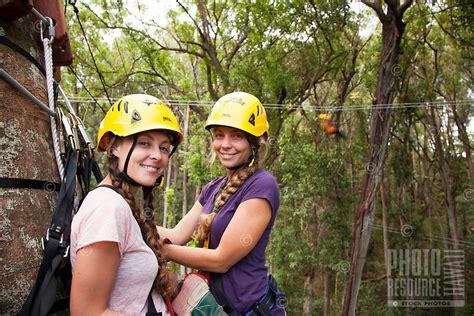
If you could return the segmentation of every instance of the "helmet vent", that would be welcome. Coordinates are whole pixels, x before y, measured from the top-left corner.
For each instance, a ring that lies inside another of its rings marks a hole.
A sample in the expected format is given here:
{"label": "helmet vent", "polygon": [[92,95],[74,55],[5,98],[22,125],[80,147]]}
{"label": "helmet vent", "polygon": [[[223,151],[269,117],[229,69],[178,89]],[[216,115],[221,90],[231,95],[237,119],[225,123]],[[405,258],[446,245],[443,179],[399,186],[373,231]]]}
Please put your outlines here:
{"label": "helmet vent", "polygon": [[124,109],[125,113],[128,113],[128,101],[125,101],[123,105],[124,105]]}
{"label": "helmet vent", "polygon": [[133,109],[132,115],[130,116],[132,116],[131,120],[131,124],[138,122],[141,120],[141,117],[138,111],[134,110]]}
{"label": "helmet vent", "polygon": [[120,109],[122,102],[121,100],[117,105],[117,109],[120,113]]}
{"label": "helmet vent", "polygon": [[255,116],[252,112],[252,114],[249,119],[248,122],[254,126],[255,126]]}

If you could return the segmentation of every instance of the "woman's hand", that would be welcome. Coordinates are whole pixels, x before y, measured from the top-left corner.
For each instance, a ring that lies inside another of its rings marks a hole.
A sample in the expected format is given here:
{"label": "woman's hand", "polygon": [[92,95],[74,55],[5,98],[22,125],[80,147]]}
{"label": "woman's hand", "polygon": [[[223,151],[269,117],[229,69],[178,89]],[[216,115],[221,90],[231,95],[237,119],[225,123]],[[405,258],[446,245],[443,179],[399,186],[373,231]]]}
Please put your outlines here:
{"label": "woman's hand", "polygon": [[169,238],[174,244],[179,245],[183,245],[190,241],[195,229],[202,211],[202,205],[197,200],[191,209],[180,221],[173,229],[156,226],[161,239],[162,238]]}

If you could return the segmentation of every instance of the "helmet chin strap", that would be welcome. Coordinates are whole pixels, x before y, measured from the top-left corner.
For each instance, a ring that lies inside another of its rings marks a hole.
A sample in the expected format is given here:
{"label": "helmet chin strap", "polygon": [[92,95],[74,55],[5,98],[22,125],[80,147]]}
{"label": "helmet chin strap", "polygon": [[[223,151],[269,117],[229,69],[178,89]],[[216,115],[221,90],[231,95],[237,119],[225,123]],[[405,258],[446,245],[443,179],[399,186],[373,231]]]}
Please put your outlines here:
{"label": "helmet chin strap", "polygon": [[127,155],[124,165],[123,171],[121,171],[118,175],[119,178],[124,181],[134,186],[141,186],[141,185],[131,178],[127,173],[128,166],[130,159],[132,153],[136,145],[137,141],[137,138],[134,134],[133,138],[133,142],[131,147]]}

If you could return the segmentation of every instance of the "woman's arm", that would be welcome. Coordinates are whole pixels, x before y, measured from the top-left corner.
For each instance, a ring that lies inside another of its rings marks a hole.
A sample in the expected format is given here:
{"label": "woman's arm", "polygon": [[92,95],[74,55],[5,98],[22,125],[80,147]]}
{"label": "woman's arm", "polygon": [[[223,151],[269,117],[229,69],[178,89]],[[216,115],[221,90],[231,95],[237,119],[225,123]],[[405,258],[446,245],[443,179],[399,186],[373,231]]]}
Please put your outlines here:
{"label": "woman's arm", "polygon": [[120,256],[118,244],[114,242],[98,242],[82,248],[77,252],[74,270],[72,280],[70,306],[71,315],[123,315],[108,309],[108,304],[115,280],[120,261]]}
{"label": "woman's arm", "polygon": [[272,215],[270,203],[265,199],[256,198],[247,200],[239,205],[234,215],[226,229],[217,248],[215,249],[207,249],[165,244],[165,250],[169,259],[175,262],[193,268],[213,272],[225,273],[231,267],[239,261],[251,251],[259,240],[269,223]]}
{"label": "woman's arm", "polygon": [[161,238],[167,238],[171,240],[175,244],[180,245],[184,245],[190,240],[198,222],[198,219],[201,214],[202,210],[202,205],[197,200],[191,209],[180,221],[173,229],[157,226],[158,231]]}

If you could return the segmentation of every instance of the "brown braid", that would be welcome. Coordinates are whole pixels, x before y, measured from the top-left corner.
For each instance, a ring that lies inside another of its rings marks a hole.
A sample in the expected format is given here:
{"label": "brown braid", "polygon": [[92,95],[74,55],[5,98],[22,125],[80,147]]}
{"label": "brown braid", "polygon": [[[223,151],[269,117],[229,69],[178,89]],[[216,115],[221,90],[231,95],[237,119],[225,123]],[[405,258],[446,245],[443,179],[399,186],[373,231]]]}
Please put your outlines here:
{"label": "brown braid", "polygon": [[193,236],[194,240],[204,240],[209,237],[212,223],[218,212],[230,198],[249,177],[255,173],[259,165],[259,156],[265,156],[266,146],[266,139],[263,137],[257,138],[253,137],[249,137],[249,141],[252,147],[254,163],[251,167],[249,167],[250,159],[245,166],[235,172],[227,183],[221,193],[215,199],[213,211],[209,214],[201,216],[199,225]]}
{"label": "brown braid", "polygon": [[[107,151],[109,163],[109,173],[112,180],[112,184],[117,190],[122,197],[126,200],[130,207],[133,215],[140,227],[144,240],[154,253],[157,259],[159,267],[158,273],[154,281],[154,285],[161,295],[165,296],[167,295],[172,296],[176,290],[176,279],[172,272],[167,269],[167,263],[161,250],[162,246],[160,242],[159,243],[160,237],[154,223],[154,214],[152,205],[150,204],[151,210],[147,210],[145,214],[135,203],[134,195],[130,193],[130,186],[128,183],[113,175],[119,173],[118,168],[118,159],[111,152],[111,146]],[[152,194],[150,193],[148,197],[152,201]]]}

